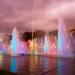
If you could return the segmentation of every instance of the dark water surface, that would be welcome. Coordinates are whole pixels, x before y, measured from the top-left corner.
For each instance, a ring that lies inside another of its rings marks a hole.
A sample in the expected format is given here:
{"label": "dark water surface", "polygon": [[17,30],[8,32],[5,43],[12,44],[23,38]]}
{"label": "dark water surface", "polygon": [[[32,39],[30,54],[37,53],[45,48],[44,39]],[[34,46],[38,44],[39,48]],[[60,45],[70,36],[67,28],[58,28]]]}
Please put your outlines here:
{"label": "dark water surface", "polygon": [[75,75],[75,59],[69,58],[68,59],[66,58],[62,59],[64,58],[52,58],[44,56],[31,56],[27,55],[21,56],[16,56],[12,57],[4,55],[1,54],[0,57],[0,70],[8,71],[11,72],[15,73],[19,75]]}

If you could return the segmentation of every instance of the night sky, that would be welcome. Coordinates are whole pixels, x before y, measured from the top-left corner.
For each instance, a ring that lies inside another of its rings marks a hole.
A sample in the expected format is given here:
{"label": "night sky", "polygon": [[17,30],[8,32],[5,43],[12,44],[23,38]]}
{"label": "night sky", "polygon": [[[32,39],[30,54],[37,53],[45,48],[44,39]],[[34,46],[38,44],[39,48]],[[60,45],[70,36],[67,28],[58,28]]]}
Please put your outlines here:
{"label": "night sky", "polygon": [[63,17],[65,21],[69,28],[71,26],[75,27],[75,2],[74,0],[0,0],[0,32],[11,33],[13,28],[15,27],[17,28],[19,32],[28,32],[26,31],[31,32],[32,30],[32,26],[34,31],[39,30],[49,31],[56,30],[58,27],[58,17],[60,13],[62,18]]}

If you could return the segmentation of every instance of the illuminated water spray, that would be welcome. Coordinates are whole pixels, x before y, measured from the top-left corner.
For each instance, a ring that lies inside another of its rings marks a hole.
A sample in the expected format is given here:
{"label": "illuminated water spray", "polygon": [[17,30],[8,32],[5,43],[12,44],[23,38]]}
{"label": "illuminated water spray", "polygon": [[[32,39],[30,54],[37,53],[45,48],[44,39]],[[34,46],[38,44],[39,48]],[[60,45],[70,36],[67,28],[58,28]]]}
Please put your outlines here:
{"label": "illuminated water spray", "polygon": [[4,39],[3,40],[3,36],[0,32],[0,53],[6,53],[6,50],[5,45],[3,41]]}
{"label": "illuminated water spray", "polygon": [[3,43],[4,42],[0,41],[0,53],[4,53],[4,50]]}
{"label": "illuminated water spray", "polygon": [[11,55],[14,56],[18,55],[19,49],[18,51],[20,41],[19,38],[19,36],[16,28],[14,28],[12,32],[12,36],[11,45]]}
{"label": "illuminated water spray", "polygon": [[69,56],[70,53],[69,48],[70,47],[68,34],[66,26],[64,23],[63,19],[59,18],[58,23],[58,52],[57,50],[58,56],[63,56],[64,57]]}
{"label": "illuminated water spray", "polygon": [[45,36],[44,40],[45,38],[44,45],[44,54],[47,53],[48,49],[49,51],[49,44],[47,35],[45,35]]}
{"label": "illuminated water spray", "polygon": [[20,41],[19,52],[19,54],[28,54],[28,48],[26,42]]}

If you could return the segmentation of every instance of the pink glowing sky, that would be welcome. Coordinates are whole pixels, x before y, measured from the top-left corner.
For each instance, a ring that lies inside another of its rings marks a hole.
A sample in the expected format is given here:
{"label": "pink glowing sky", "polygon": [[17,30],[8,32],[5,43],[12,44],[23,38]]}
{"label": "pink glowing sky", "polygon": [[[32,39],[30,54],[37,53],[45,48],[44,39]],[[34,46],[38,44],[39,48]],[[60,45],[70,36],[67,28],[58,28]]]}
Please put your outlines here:
{"label": "pink glowing sky", "polygon": [[73,26],[75,27],[75,0],[0,0],[0,32],[11,32],[14,27],[15,27],[15,25],[20,32],[27,31],[31,31],[32,29],[32,25],[34,29],[34,30],[38,30],[39,29],[47,31],[47,30],[49,31],[56,30],[58,26],[58,16],[60,15],[64,18],[65,22],[68,26],[68,27]]}

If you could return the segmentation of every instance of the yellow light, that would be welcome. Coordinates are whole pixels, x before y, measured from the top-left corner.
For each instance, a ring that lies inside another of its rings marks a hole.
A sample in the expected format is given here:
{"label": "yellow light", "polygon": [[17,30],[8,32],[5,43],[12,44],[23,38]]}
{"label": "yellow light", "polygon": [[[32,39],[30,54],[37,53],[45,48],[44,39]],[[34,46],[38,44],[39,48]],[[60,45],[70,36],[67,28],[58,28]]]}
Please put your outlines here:
{"label": "yellow light", "polygon": [[31,42],[30,45],[33,46],[33,42]]}
{"label": "yellow light", "polygon": [[3,59],[3,55],[1,53],[0,55],[0,64],[1,64]]}

